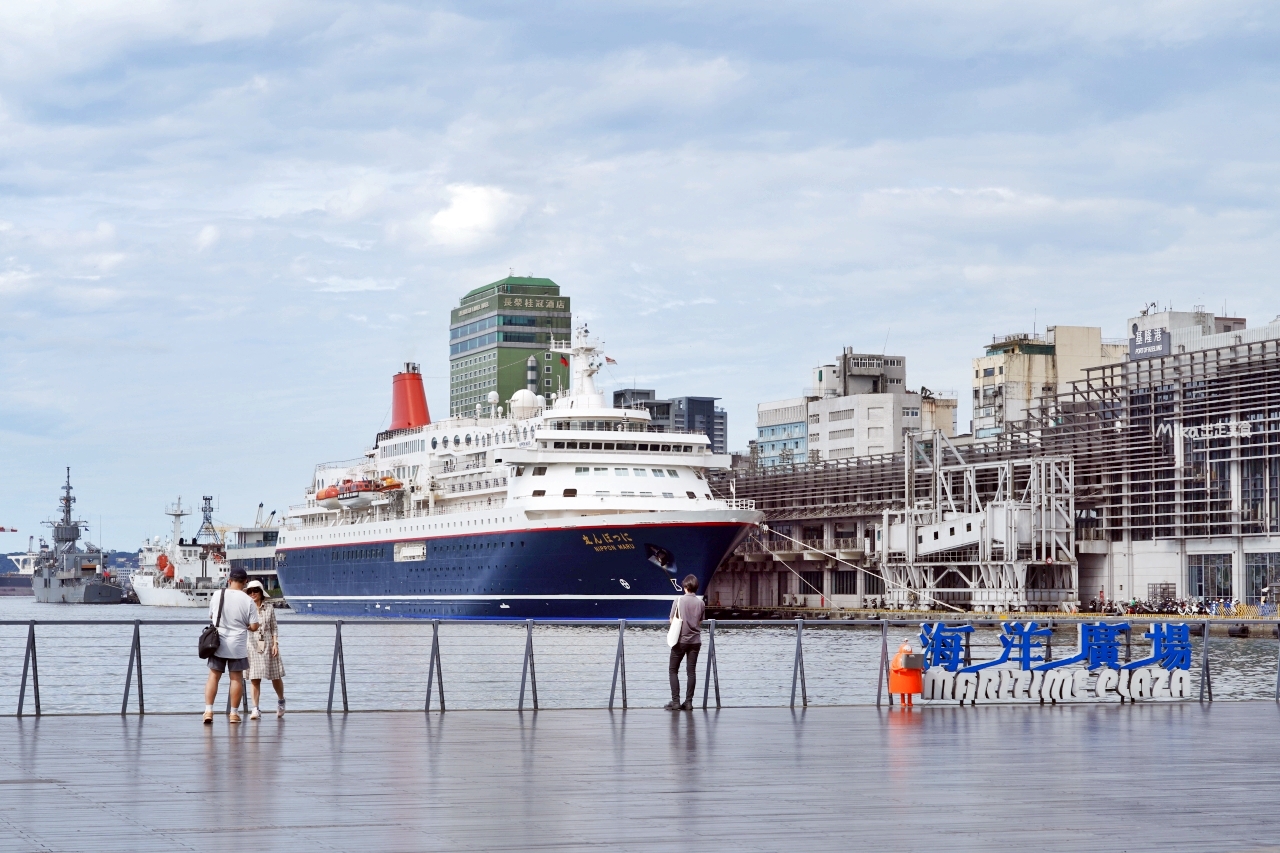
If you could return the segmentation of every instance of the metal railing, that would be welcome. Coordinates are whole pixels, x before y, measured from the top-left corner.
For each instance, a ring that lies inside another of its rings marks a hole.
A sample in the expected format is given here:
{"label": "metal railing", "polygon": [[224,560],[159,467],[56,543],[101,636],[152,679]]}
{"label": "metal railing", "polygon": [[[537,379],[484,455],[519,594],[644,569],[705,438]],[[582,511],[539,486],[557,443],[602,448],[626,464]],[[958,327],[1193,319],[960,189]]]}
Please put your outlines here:
{"label": "metal railing", "polygon": [[[343,628],[376,626],[422,632],[431,627],[424,683],[420,682],[423,670],[397,671],[394,676],[417,684],[423,712],[446,711],[445,657],[441,641],[441,627],[458,630],[479,625],[496,626],[518,631],[523,641],[518,695],[513,704],[516,711],[540,710],[535,649],[535,627],[553,633],[566,628],[616,629],[616,641],[609,656],[612,671],[606,707],[628,709],[632,704],[629,699],[626,652],[628,629],[642,628],[655,635],[654,627],[665,627],[665,623],[630,623],[626,620],[416,620],[362,619],[358,620],[282,619],[279,624],[286,627],[332,628],[332,654],[327,656],[327,692],[321,686],[324,713],[353,713],[353,704],[349,690]],[[701,708],[726,708],[722,693],[717,645],[731,630],[737,640],[739,629],[772,629],[770,638],[775,647],[788,636],[794,636],[794,647],[773,658],[773,667],[790,663],[790,688],[780,693],[789,707],[809,707],[811,685],[806,673],[806,628],[824,633],[846,634],[857,629],[879,640],[875,656],[865,655],[860,662],[869,665],[859,673],[869,679],[871,668],[877,677],[873,703],[878,707],[886,700],[892,706],[894,698],[886,693],[889,668],[888,632],[892,629],[920,630],[920,620],[870,619],[815,622],[799,618],[785,622],[752,620],[707,620],[701,681]],[[131,702],[136,702],[136,714],[145,714],[143,627],[202,627],[208,624],[206,620],[183,619],[175,620],[0,620],[0,628],[26,627],[26,635],[17,697],[16,716],[47,714],[41,698],[38,627],[110,626],[131,628],[120,715],[130,714]],[[1199,652],[1200,700],[1214,700],[1210,664],[1210,620],[1188,621],[1193,637],[1202,637]],[[830,678],[835,672],[848,676],[850,657],[826,643],[820,650],[825,653],[823,677]],[[472,640],[464,648],[478,670],[485,670],[494,656]],[[987,643],[970,643],[969,635],[965,635],[965,663],[969,664],[972,648],[987,648],[997,653],[1001,646],[993,632]],[[1002,620],[978,619],[946,620],[945,625],[998,628]],[[1046,627],[1052,629],[1070,627],[1095,620],[1060,618],[1050,620]],[[1280,646],[1276,646],[1274,700],[1280,703]],[[739,678],[760,667],[758,655],[736,669]],[[1262,624],[1275,629],[1276,620],[1233,620],[1235,626]],[[101,660],[94,659],[84,677],[95,678],[104,670]],[[1132,626],[1126,633],[1124,661],[1132,661]],[[747,695],[741,705],[760,705],[760,696]],[[552,675],[561,676],[570,671],[553,662]],[[1045,661],[1053,660],[1052,634],[1047,644]],[[181,664],[188,669],[195,657],[184,652]],[[576,661],[583,657],[582,649],[574,649],[568,656]],[[736,643],[736,661],[743,663],[741,643]],[[513,645],[500,653],[505,658],[515,649]],[[490,687],[502,683],[501,679],[485,681]],[[1264,663],[1254,649],[1255,664]],[[553,647],[556,640],[563,646],[563,637],[552,637]],[[390,708],[367,708],[362,710],[394,710]],[[247,708],[249,691],[245,690],[245,703]],[[1263,695],[1255,689],[1253,699]],[[650,654],[650,661],[662,659]],[[195,632],[189,638],[194,646]],[[760,637],[764,632],[748,635]]]}

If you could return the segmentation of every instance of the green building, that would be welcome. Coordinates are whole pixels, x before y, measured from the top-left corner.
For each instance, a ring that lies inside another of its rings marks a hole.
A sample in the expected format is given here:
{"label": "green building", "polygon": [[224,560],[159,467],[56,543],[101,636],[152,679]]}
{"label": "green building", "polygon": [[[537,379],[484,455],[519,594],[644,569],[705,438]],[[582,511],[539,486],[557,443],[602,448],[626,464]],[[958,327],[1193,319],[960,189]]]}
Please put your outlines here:
{"label": "green building", "polygon": [[515,391],[529,386],[528,358],[534,356],[536,364],[536,393],[544,396],[568,390],[570,371],[561,361],[561,356],[550,352],[553,334],[557,341],[567,341],[571,336],[570,299],[561,295],[559,285],[547,278],[511,276],[468,292],[451,313],[450,334],[450,415],[474,415],[476,404],[483,404],[488,414],[488,393],[496,391],[501,405],[505,408]]}

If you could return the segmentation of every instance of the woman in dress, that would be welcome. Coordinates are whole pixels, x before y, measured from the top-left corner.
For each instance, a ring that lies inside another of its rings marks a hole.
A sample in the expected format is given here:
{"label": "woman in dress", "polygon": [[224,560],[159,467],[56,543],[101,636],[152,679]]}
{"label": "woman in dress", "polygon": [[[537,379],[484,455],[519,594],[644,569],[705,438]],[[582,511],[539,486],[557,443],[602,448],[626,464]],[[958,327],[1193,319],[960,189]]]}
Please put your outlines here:
{"label": "woman in dress", "polygon": [[270,679],[278,698],[277,717],[283,717],[285,712],[284,679],[285,672],[279,652],[277,624],[274,607],[265,594],[264,586],[258,580],[252,580],[246,585],[245,590],[258,608],[258,631],[251,634],[249,645],[249,668],[248,677],[250,681],[252,705],[249,720],[260,719],[259,705],[261,679]]}

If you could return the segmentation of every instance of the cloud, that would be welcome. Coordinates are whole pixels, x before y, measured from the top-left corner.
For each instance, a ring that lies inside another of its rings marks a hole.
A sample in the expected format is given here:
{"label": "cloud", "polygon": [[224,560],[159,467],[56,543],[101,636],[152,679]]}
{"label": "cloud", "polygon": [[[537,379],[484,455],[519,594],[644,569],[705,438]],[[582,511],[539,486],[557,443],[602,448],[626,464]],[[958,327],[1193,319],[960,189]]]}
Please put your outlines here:
{"label": "cloud", "polygon": [[445,188],[450,200],[446,206],[428,216],[424,214],[413,221],[413,227],[431,242],[447,248],[464,249],[475,248],[497,237],[520,218],[526,207],[525,201],[498,187],[467,184],[451,184]]}
{"label": "cloud", "polygon": [[328,293],[353,293],[375,291],[394,290],[400,286],[401,280],[387,281],[370,278],[353,279],[334,276],[330,276],[322,279],[308,278],[309,282],[320,286],[316,288],[317,292]]}
{"label": "cloud", "polygon": [[198,232],[195,242],[197,251],[202,252],[210,248],[216,244],[220,237],[220,231],[215,225],[206,225]]}

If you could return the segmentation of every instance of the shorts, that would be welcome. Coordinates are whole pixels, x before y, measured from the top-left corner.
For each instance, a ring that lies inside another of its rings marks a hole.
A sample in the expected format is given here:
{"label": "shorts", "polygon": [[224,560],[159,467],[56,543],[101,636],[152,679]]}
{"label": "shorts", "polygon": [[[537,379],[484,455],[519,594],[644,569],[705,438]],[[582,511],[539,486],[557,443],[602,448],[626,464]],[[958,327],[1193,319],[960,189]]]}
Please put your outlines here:
{"label": "shorts", "polygon": [[235,659],[231,659],[214,656],[209,658],[207,665],[210,670],[221,673],[229,669],[232,672],[243,672],[249,668],[249,661],[247,657]]}

